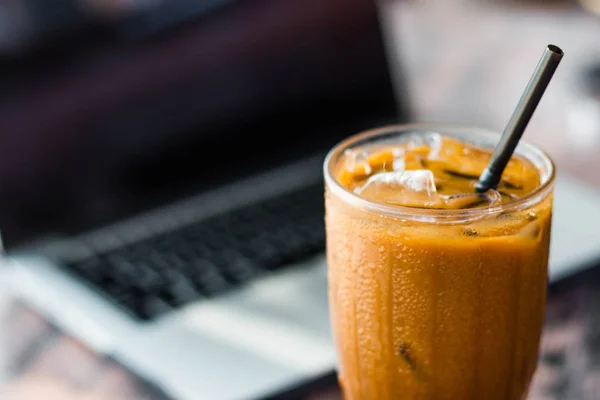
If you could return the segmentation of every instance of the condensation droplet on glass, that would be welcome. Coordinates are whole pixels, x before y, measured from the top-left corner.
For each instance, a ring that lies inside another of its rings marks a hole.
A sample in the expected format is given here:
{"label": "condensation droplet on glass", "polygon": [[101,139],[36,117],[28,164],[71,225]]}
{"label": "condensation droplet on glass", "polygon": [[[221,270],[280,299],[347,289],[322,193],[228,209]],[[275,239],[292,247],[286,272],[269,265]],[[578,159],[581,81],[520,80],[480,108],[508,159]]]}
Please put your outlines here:
{"label": "condensation droplet on glass", "polygon": [[528,213],[527,211],[526,217],[528,221],[535,221],[538,217],[536,212],[534,211],[529,211]]}

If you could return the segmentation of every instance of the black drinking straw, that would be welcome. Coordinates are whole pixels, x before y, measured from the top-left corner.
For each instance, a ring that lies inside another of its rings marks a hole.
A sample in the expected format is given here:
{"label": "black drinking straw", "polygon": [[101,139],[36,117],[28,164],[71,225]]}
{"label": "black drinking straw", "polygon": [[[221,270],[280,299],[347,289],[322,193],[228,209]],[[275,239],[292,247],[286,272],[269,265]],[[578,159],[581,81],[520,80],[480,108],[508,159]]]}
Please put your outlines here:
{"label": "black drinking straw", "polygon": [[564,54],[560,48],[554,45],[548,45],[543,54],[512,116],[503,133],[498,144],[495,148],[490,161],[486,168],[481,175],[475,187],[477,191],[481,193],[493,188],[497,188],[503,172],[532,116]]}

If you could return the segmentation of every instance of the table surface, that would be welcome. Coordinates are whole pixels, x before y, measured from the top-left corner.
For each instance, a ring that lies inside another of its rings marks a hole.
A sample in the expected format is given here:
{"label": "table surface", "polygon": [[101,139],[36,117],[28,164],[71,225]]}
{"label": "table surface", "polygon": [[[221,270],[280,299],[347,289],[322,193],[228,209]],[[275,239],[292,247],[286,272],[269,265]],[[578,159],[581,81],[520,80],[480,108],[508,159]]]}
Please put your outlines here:
{"label": "table surface", "polygon": [[[548,1],[543,7],[519,3],[501,9],[494,7],[491,1],[475,7],[467,0],[432,1],[433,0],[391,2],[384,16],[389,18],[394,47],[401,49],[403,70],[410,83],[409,88],[417,119],[476,124],[497,130],[503,128],[545,46],[551,42],[564,48],[566,56],[525,134],[526,139],[543,147],[555,159],[558,170],[574,175],[600,188],[600,131],[600,107],[589,92],[590,86],[582,78],[586,69],[600,59],[600,21],[572,5]],[[150,385],[141,381],[114,362],[97,356],[69,337],[60,332],[34,312],[5,294],[0,309],[3,329],[0,333],[0,397],[15,400],[92,400],[96,399],[135,400],[167,400]],[[600,311],[593,306],[600,303],[600,267],[568,279],[551,288],[546,325],[542,342],[542,355],[529,398],[534,400],[567,399],[600,399]],[[315,394],[311,399],[339,399],[338,390],[334,387]]]}

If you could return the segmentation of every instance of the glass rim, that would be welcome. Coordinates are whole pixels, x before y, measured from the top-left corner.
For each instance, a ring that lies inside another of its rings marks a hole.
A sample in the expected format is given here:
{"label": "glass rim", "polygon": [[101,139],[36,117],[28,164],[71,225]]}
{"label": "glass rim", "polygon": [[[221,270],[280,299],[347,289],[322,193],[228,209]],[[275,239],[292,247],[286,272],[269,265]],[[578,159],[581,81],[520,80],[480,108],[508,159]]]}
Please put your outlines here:
{"label": "glass rim", "polygon": [[[532,144],[525,140],[520,140],[517,149],[525,149],[527,154],[540,157],[548,170],[546,179],[535,190],[518,199],[492,207],[467,209],[433,209],[384,204],[365,199],[344,186],[334,177],[332,169],[343,152],[356,144],[372,138],[395,132],[402,134],[409,134],[411,129],[417,131],[425,129],[429,131],[460,138],[460,132],[475,137],[479,136],[484,138],[494,136],[500,139],[500,134],[492,130],[471,125],[448,123],[437,123],[421,122],[417,123],[397,124],[387,125],[362,131],[339,142],[327,153],[323,165],[323,172],[326,185],[328,189],[346,203],[358,208],[375,213],[395,217],[403,217],[411,219],[428,221],[449,220],[471,220],[507,211],[526,209],[538,203],[552,191],[554,185],[556,171],[554,163],[549,155],[537,146]],[[530,157],[525,157],[530,161]]]}

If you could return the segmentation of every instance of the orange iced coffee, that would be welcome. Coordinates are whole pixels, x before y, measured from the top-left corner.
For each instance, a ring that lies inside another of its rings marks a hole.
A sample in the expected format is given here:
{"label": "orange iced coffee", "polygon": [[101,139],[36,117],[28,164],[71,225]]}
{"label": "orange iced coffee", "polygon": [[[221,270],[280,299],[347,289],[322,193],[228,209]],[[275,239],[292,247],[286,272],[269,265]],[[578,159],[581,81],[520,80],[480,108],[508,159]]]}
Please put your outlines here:
{"label": "orange iced coffee", "polygon": [[350,139],[333,149],[325,163],[327,247],[330,304],[333,329],[339,356],[339,378],[346,400],[428,399],[471,400],[512,400],[525,398],[536,364],[545,306],[554,171],[550,159],[538,149],[525,143],[521,144],[506,169],[497,190],[477,195],[474,185],[490,158],[497,136],[488,132],[455,127],[417,125],[379,129]]}

